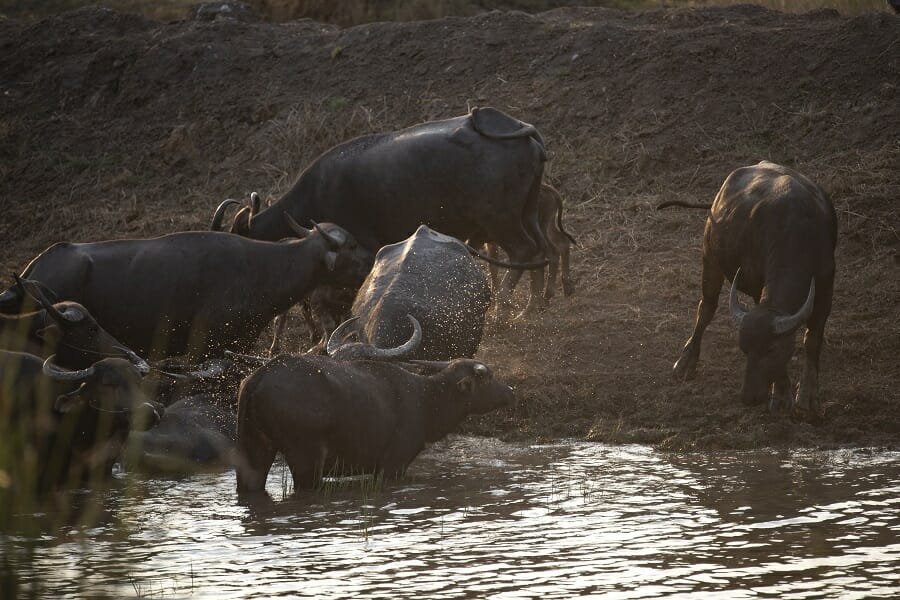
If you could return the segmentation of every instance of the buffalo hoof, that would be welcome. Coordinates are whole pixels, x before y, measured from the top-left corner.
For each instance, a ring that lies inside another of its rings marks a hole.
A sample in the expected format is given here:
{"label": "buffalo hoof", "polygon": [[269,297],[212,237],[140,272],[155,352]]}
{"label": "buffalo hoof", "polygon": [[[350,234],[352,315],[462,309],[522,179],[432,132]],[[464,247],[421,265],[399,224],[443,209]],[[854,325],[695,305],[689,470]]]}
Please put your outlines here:
{"label": "buffalo hoof", "polygon": [[788,410],[791,406],[791,398],[789,394],[780,393],[776,390],[773,390],[769,398],[769,410],[771,414],[775,414],[783,410]]}
{"label": "buffalo hoof", "polygon": [[533,302],[535,301],[530,301],[524,310],[520,314],[515,317],[515,320],[526,320],[537,316],[548,308],[549,303],[541,301]]}
{"label": "buffalo hoof", "polygon": [[682,355],[673,366],[672,373],[674,378],[679,381],[688,381],[694,379],[696,374],[697,357]]}
{"label": "buffalo hoof", "polygon": [[812,409],[800,407],[795,404],[791,410],[791,418],[796,421],[800,421],[813,424],[821,424],[824,420],[824,413],[817,409]]}
{"label": "buffalo hoof", "polygon": [[817,396],[808,392],[801,383],[797,387],[797,394],[794,400],[792,408],[792,416],[797,419],[812,422],[821,422],[824,418],[824,412],[821,407]]}

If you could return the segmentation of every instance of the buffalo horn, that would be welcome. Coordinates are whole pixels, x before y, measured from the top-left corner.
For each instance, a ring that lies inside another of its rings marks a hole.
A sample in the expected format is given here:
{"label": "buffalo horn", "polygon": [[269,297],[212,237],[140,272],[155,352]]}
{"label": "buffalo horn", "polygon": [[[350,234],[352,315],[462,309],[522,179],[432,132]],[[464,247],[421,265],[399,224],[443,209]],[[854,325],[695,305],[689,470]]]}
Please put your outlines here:
{"label": "buffalo horn", "polygon": [[338,232],[331,233],[327,231],[314,221],[312,221],[314,228],[331,244],[336,247],[342,246],[346,241],[346,237],[342,233]]}
{"label": "buffalo horn", "polygon": [[427,368],[427,369],[435,371],[440,371],[446,368],[450,365],[450,361],[421,360],[414,360],[405,361],[408,363]]}
{"label": "buffalo horn", "polygon": [[267,364],[271,359],[252,355],[243,354],[235,352],[229,350],[225,350],[224,352],[226,356],[232,357],[242,361],[246,363],[254,364],[263,365]]}
{"label": "buffalo horn", "polygon": [[58,381],[68,381],[75,382],[84,381],[94,376],[97,371],[94,366],[79,370],[71,371],[63,369],[56,365],[54,361],[56,355],[54,354],[47,358],[43,364],[42,368],[44,375]]}
{"label": "buffalo horn", "polygon": [[326,345],[326,352],[329,356],[333,356],[334,354],[342,344],[345,338],[352,333],[358,333],[358,316],[354,316],[340,324],[331,334]]}
{"label": "buffalo horn", "polygon": [[240,201],[233,199],[226,199],[216,208],[213,219],[209,228],[214,231],[221,231],[221,225],[225,212],[230,205],[241,205]]}
{"label": "buffalo horn", "polygon": [[41,305],[42,308],[55,320],[59,322],[76,322],[82,319],[84,315],[68,315],[60,311],[48,300],[46,296],[40,288],[35,282],[16,275],[15,278],[20,287],[32,298]]}
{"label": "buffalo horn", "polygon": [[222,377],[233,364],[229,359],[212,359],[202,364],[199,369],[190,372],[188,376],[198,379],[206,379]]}
{"label": "buffalo horn", "polygon": [[154,370],[159,374],[167,378],[178,381],[186,381],[192,379],[192,376],[182,374],[174,373],[156,368],[154,366]]}
{"label": "buffalo horn", "polygon": [[778,316],[773,319],[773,330],[776,335],[784,334],[794,330],[807,320],[813,310],[815,293],[815,277],[811,279],[808,295],[804,304],[795,314],[787,316]]}
{"label": "buffalo horn", "polygon": [[475,363],[473,369],[476,375],[480,376],[484,376],[488,374],[489,370],[487,366],[481,363]]}
{"label": "buffalo horn", "polygon": [[291,229],[299,238],[305,238],[309,236],[312,232],[312,230],[304,228],[297,223],[291,216],[291,215],[286,212],[285,211],[284,216],[286,222]]}
{"label": "buffalo horn", "polygon": [[740,272],[740,268],[739,267],[733,278],[729,298],[729,307],[731,315],[736,325],[740,327],[742,322],[748,311],[740,301],[738,298],[738,294],[737,283]]}
{"label": "buffalo horn", "polygon": [[250,216],[252,217],[259,213],[261,205],[261,200],[258,193],[254,191],[251,193],[250,200]]}
{"label": "buffalo horn", "polygon": [[419,322],[413,315],[409,314],[407,316],[414,329],[413,333],[409,340],[400,346],[388,349],[378,348],[373,346],[372,349],[374,354],[373,358],[380,359],[401,358],[415,351],[421,343],[422,337],[422,330]]}
{"label": "buffalo horn", "polygon": [[123,353],[139,372],[143,376],[147,375],[150,371],[150,365],[143,359],[131,350],[122,346],[114,346],[115,349]]}

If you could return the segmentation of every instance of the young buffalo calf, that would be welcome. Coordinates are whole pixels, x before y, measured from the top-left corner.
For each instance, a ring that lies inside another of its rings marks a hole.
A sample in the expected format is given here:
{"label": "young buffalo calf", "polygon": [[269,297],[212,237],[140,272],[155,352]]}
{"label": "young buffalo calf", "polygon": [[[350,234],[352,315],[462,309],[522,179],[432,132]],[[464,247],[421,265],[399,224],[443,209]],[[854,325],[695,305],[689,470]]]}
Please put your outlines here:
{"label": "young buffalo calf", "polygon": [[281,356],[271,361],[244,380],[239,396],[238,423],[238,450],[242,457],[237,472],[238,492],[263,491],[268,473],[277,452],[282,452],[291,470],[295,487],[314,487],[323,474],[382,473],[388,477],[400,477],[427,442],[437,441],[454,429],[467,415],[484,413],[513,403],[514,396],[511,388],[493,379],[490,369],[478,361],[462,359],[446,362],[417,362],[435,373],[426,376],[416,374],[395,364],[370,361],[341,362],[318,356]]}

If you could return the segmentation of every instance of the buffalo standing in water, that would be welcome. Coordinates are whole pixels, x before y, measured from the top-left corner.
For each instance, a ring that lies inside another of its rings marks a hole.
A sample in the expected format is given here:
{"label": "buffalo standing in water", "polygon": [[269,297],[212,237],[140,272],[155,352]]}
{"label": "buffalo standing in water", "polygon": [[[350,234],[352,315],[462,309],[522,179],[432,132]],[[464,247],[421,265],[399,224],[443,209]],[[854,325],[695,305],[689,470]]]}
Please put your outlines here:
{"label": "buffalo standing in water", "polygon": [[488,366],[474,360],[460,359],[449,362],[419,362],[433,373],[420,376],[394,363],[363,360],[345,362],[319,356],[293,356],[283,355],[269,361],[244,380],[239,396],[237,489],[239,493],[263,492],[267,476],[277,452],[282,452],[298,488],[315,486],[323,475],[382,474],[389,478],[399,477],[427,443],[439,440],[455,428],[467,415],[485,413],[513,403],[514,395],[511,388],[494,379]]}

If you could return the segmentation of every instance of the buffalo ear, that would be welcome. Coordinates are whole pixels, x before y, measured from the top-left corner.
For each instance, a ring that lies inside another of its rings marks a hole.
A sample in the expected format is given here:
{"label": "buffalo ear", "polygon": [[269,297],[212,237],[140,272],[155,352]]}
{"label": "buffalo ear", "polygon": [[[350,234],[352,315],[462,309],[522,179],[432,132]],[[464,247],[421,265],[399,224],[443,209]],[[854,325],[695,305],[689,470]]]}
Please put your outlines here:
{"label": "buffalo ear", "polygon": [[332,251],[327,251],[324,258],[326,266],[329,271],[334,271],[338,255],[337,253]]}
{"label": "buffalo ear", "polygon": [[466,376],[456,383],[458,388],[462,393],[469,394],[473,391],[474,387],[474,383],[471,377]]}
{"label": "buffalo ear", "polygon": [[62,338],[62,333],[59,326],[55,324],[51,324],[35,332],[35,336],[42,341],[49,344],[54,345]]}

